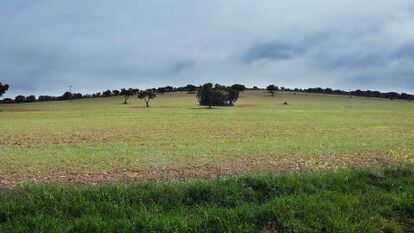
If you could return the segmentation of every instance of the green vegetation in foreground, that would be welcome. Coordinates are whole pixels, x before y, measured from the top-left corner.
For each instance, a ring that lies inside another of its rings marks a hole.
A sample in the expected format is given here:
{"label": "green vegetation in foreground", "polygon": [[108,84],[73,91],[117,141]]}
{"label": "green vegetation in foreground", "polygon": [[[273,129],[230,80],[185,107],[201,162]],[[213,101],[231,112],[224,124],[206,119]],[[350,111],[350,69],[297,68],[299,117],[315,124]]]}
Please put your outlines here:
{"label": "green vegetation in foreground", "polygon": [[[414,102],[369,98],[351,98],[344,96],[280,93],[273,97],[262,91],[247,91],[240,94],[240,98],[234,107],[216,107],[210,110],[198,105],[196,97],[185,93],[170,93],[157,96],[151,103],[151,108],[146,108],[142,100],[132,97],[127,105],[122,105],[123,97],[114,97],[28,104],[0,105],[0,176],[8,178],[10,174],[20,176],[66,170],[75,171],[97,171],[124,168],[136,168],[174,166],[180,166],[188,164],[224,163],[241,158],[256,158],[274,156],[283,156],[295,159],[295,155],[310,156],[318,156],[323,162],[323,157],[335,154],[347,155],[355,153],[388,154],[393,153],[399,156],[413,158],[414,138]],[[282,105],[286,100],[289,105]]]}
{"label": "green vegetation in foreground", "polygon": [[77,187],[69,186],[31,186],[0,193],[0,232],[255,232],[270,228],[279,232],[378,232],[403,232],[413,228],[414,221],[414,170],[410,168],[397,168],[378,171],[350,170],[302,175],[270,175],[248,176],[218,180],[183,182],[147,183],[124,186],[118,185]]}

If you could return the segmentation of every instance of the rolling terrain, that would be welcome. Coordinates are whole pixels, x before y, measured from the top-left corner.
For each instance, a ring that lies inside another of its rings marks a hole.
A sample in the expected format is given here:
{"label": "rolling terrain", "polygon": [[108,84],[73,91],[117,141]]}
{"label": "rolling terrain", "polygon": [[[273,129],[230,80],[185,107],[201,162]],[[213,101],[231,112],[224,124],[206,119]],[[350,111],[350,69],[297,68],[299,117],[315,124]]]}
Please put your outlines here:
{"label": "rolling terrain", "polygon": [[66,101],[0,105],[0,232],[414,232],[414,106],[412,102],[382,99],[280,92],[274,98],[263,91],[245,91],[234,107],[216,107],[209,109],[198,105],[195,96],[184,93],[168,93],[160,95],[150,102],[151,108],[146,108],[143,100],[133,99],[126,105],[121,104],[122,97],[112,97]]}
{"label": "rolling terrain", "polygon": [[146,109],[144,101],[135,98],[130,100],[128,105],[121,105],[121,97],[114,97],[66,101],[0,105],[0,186],[8,187],[27,182],[49,182],[82,184],[118,181],[167,180],[197,178],[208,178],[253,173],[270,173],[293,172],[318,169],[332,169],[358,167],[378,167],[413,162],[414,152],[414,102],[371,98],[359,98],[346,96],[286,93],[282,92],[273,97],[263,91],[245,91],[234,107],[217,107],[209,109],[198,105],[195,96],[184,93],[168,93],[160,95],[150,102],[151,107]]}

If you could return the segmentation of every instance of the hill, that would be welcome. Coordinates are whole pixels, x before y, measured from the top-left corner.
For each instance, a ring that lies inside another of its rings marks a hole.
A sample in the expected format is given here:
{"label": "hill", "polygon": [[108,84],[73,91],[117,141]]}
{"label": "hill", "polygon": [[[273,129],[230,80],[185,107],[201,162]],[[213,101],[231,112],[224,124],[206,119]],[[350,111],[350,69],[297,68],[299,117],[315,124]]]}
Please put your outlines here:
{"label": "hill", "polygon": [[147,109],[143,101],[135,98],[127,105],[121,105],[122,97],[114,97],[68,101],[5,105],[0,105],[0,174],[2,187],[9,187],[22,182],[50,182],[83,184],[122,181],[162,180],[219,177],[229,175],[263,172],[292,172],[319,169],[354,167],[372,167],[413,162],[414,134],[414,107],[412,102],[372,98],[283,92],[273,97],[263,91],[247,91],[242,93],[235,107],[219,107],[207,109],[198,105],[195,96],[183,93],[167,93],[159,96],[151,102],[151,107]]}

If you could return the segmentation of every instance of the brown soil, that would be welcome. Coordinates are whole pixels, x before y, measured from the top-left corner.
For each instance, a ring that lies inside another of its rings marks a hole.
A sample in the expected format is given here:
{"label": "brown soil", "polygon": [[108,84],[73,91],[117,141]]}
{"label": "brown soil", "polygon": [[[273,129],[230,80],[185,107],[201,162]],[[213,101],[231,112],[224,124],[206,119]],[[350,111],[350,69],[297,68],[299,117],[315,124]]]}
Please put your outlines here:
{"label": "brown soil", "polygon": [[218,164],[210,163],[202,164],[190,161],[186,164],[181,166],[150,167],[136,168],[116,168],[104,171],[70,170],[61,169],[33,172],[29,174],[15,173],[9,173],[4,175],[0,175],[0,189],[7,189],[25,183],[53,183],[83,185],[90,184],[100,184],[114,182],[128,183],[138,181],[153,181],[157,182],[171,180],[208,179],[245,174],[264,173],[287,173],[292,172],[301,173],[313,170],[364,167],[381,167],[396,164],[396,162],[385,155],[365,154],[350,154],[352,155],[312,156],[303,156],[279,157],[275,156],[260,158],[238,158]]}
{"label": "brown soil", "polygon": [[399,222],[403,231],[404,232],[409,233],[413,233],[414,231],[414,222],[407,217],[404,216],[400,216],[397,220],[397,222]]}
{"label": "brown soil", "polygon": [[23,132],[19,133],[13,134],[3,139],[0,136],[0,146],[21,147],[29,147],[35,145],[51,144],[54,145],[69,145],[85,143],[93,142],[96,143],[105,143],[109,142],[114,139],[118,140],[118,139],[123,137],[122,132],[113,132],[109,133],[95,132],[82,132],[60,133],[41,133],[37,134],[31,133],[24,133]]}

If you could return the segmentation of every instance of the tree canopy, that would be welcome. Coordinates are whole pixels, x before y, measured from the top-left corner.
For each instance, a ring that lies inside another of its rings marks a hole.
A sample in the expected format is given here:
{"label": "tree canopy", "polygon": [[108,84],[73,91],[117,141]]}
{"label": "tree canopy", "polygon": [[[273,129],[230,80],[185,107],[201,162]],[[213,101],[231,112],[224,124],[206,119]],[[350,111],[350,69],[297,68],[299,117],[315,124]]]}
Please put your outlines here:
{"label": "tree canopy", "polygon": [[107,90],[103,92],[102,93],[103,98],[104,97],[108,97],[112,96],[112,91],[108,89],[109,90]]}
{"label": "tree canopy", "polygon": [[231,89],[239,91],[240,92],[244,92],[242,91],[246,90],[246,86],[241,84],[235,84],[231,86]]}
{"label": "tree canopy", "polygon": [[127,104],[127,100],[131,97],[130,96],[136,95],[135,94],[140,90],[131,88],[128,89],[122,88],[120,94],[121,95],[124,97],[124,101],[123,104]]}
{"label": "tree canopy", "polygon": [[189,84],[183,88],[186,90],[188,94],[193,94],[197,91],[197,87],[195,85]]}
{"label": "tree canopy", "polygon": [[197,97],[200,104],[200,105],[207,106],[210,108],[213,106],[232,106],[238,100],[239,96],[239,91],[235,90],[230,87],[228,87],[222,86],[218,84],[214,85],[210,83],[207,83],[198,88]]}
{"label": "tree canopy", "polygon": [[278,86],[272,84],[270,85],[266,87],[268,88],[266,88],[269,93],[271,93],[271,94],[273,97],[275,93],[279,90]]}
{"label": "tree canopy", "polygon": [[2,84],[0,81],[0,97],[3,96],[3,93],[4,95],[9,88],[9,85],[7,84]]}
{"label": "tree canopy", "polygon": [[151,90],[144,90],[146,91],[141,91],[139,92],[137,97],[140,99],[144,100],[146,104],[146,107],[149,107],[149,102],[150,100],[155,98],[156,97],[156,93],[155,93]]}

